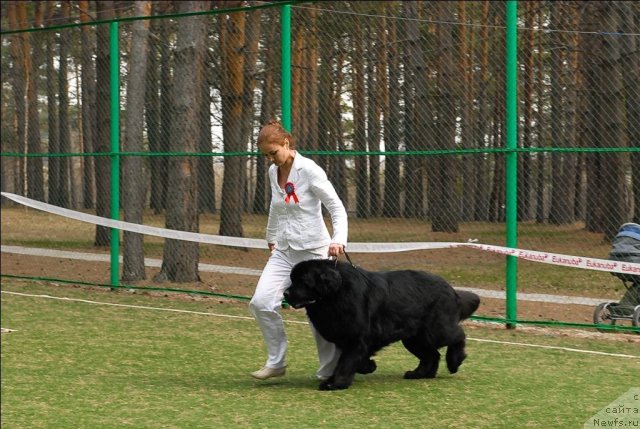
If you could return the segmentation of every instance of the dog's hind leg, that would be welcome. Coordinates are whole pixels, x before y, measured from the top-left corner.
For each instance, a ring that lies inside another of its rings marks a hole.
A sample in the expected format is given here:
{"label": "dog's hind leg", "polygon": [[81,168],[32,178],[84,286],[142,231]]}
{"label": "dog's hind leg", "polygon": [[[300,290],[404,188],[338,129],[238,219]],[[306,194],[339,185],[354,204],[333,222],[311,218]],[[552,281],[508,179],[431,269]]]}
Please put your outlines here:
{"label": "dog's hind leg", "polygon": [[410,339],[406,339],[402,341],[405,347],[420,360],[419,365],[414,370],[405,372],[404,378],[407,379],[435,378],[438,369],[440,358],[440,354],[437,349],[430,345],[424,340],[415,337]]}
{"label": "dog's hind leg", "polygon": [[378,351],[383,347],[375,342],[374,344],[370,344],[366,355],[362,359],[357,368],[357,374],[370,374],[376,371],[377,365],[373,358]]}
{"label": "dog's hind leg", "polygon": [[369,358],[364,358],[360,363],[357,370],[357,373],[362,374],[368,374],[372,373],[377,369],[377,365],[375,361],[374,360]]}
{"label": "dog's hind leg", "polygon": [[447,369],[448,367],[449,372],[453,374],[457,372],[460,366],[467,356],[465,352],[465,336],[464,332],[461,327],[456,334],[456,338],[453,343],[448,345],[446,355]]}

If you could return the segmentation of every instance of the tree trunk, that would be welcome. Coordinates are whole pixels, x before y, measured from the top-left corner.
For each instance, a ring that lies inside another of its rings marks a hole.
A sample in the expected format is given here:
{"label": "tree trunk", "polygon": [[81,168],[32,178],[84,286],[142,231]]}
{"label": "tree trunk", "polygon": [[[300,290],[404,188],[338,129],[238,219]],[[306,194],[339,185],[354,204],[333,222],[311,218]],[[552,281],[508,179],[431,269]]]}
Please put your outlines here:
{"label": "tree trunk", "polygon": [[[396,20],[391,19],[387,21],[388,45],[388,72],[389,76],[387,84],[388,101],[385,105],[384,122],[384,128],[385,152],[397,152],[401,138],[400,131],[402,129],[400,107],[400,94],[396,87],[401,80],[400,58],[397,46],[397,27]],[[382,212],[383,217],[399,217],[401,212],[401,203],[400,199],[401,191],[400,158],[394,155],[385,157],[384,197]]]}
{"label": "tree trunk", "polygon": [[[328,37],[322,37],[319,42],[320,46],[320,59],[318,92],[318,103],[320,107],[318,114],[318,134],[317,138],[319,150],[328,151],[332,149],[331,139],[332,133],[332,122],[333,118],[331,109],[334,90],[333,88],[335,80],[333,74],[334,63],[337,56],[335,50],[335,44],[332,38]],[[321,156],[316,159],[318,163],[327,173],[330,180],[334,179],[330,170],[331,158],[327,156]],[[320,26],[326,28],[329,26],[326,22],[321,21]],[[326,19],[326,13],[322,17]]]}
{"label": "tree trunk", "polygon": [[[577,110],[578,82],[576,78],[579,74],[577,56],[578,49],[577,44],[577,34],[565,34],[565,44],[569,47],[566,51],[566,63],[562,77],[564,88],[564,103],[565,107],[563,111],[563,137],[566,147],[573,148],[577,146],[577,131],[578,121]],[[566,212],[562,222],[569,225],[576,221],[574,208],[577,194],[577,189],[575,181],[578,157],[576,153],[569,152],[564,154],[561,182],[565,186]],[[577,28],[579,24],[577,17],[577,9],[569,2],[567,14],[563,18],[565,28]]]}
{"label": "tree trunk", "polygon": [[[172,52],[173,41],[171,21],[166,19],[152,21],[157,24],[159,57],[160,64],[159,69],[160,78],[159,101],[159,122],[157,139],[149,140],[150,151],[158,153],[165,153],[169,151],[170,141],[171,124],[173,117],[172,82],[172,70],[174,62]],[[150,201],[151,207],[155,214],[161,213],[166,207],[167,185],[167,174],[169,158],[165,156],[151,157],[151,196]],[[173,13],[171,2],[159,2],[159,14]]]}
{"label": "tree trunk", "polygon": [[[490,79],[489,52],[489,26],[483,26],[481,34],[480,73],[480,77],[476,91],[479,102],[477,120],[475,126],[475,147],[482,148],[488,145],[487,137],[490,133],[491,114]],[[477,194],[475,198],[473,219],[476,221],[484,221],[488,220],[489,208],[488,204],[489,196],[489,172],[492,155],[484,156],[477,155],[474,158],[476,177],[476,186]],[[484,0],[482,7],[482,16],[483,22],[490,22],[491,16],[490,1]]]}
{"label": "tree trunk", "polygon": [[[355,25],[353,39],[353,55],[351,59],[353,72],[353,115],[354,127],[353,148],[356,152],[367,152],[365,87],[364,66],[364,62],[363,30],[360,22],[356,22]],[[355,157],[356,193],[356,216],[359,218],[369,218],[368,189],[369,184],[368,177],[367,156],[362,154]]]}
{"label": "tree trunk", "polygon": [[[297,17],[293,36],[298,42],[294,41],[293,50],[292,73],[292,105],[293,131],[296,136],[296,144],[300,149],[311,150],[317,150],[318,144],[317,128],[318,124],[318,29],[317,21],[318,10],[312,8],[300,11]],[[312,159],[318,161],[318,155],[311,155]]]}
{"label": "tree trunk", "polygon": [[[212,73],[205,73],[204,77],[201,81],[201,86],[200,90],[201,98],[201,103],[198,110],[199,122],[198,127],[199,131],[198,146],[198,151],[202,153],[209,153],[214,150],[211,129],[212,125],[211,116],[211,102],[212,104],[211,90],[213,83]],[[198,179],[198,213],[216,213],[214,157],[206,156],[202,156],[197,159]],[[205,60],[205,70],[214,67],[210,52],[207,49],[204,54]]]}
{"label": "tree trunk", "polygon": [[[499,46],[495,49],[493,58],[494,66],[494,72],[496,76],[495,82],[493,126],[492,131],[493,147],[498,148],[504,147],[505,137],[504,129],[505,107],[505,80],[504,76],[505,68],[504,64],[505,52],[505,31],[500,31],[497,45]],[[495,157],[493,165],[493,183],[489,200],[489,220],[492,222],[503,222],[505,219],[505,155],[500,155]],[[491,3],[491,7],[495,9],[493,15],[495,25],[500,28],[504,28],[504,12],[505,8],[504,4]]]}
{"label": "tree trunk", "polygon": [[[549,48],[551,61],[549,75],[551,83],[551,116],[556,119],[556,124],[551,127],[551,140],[554,146],[564,147],[567,142],[563,138],[565,124],[562,122],[564,106],[564,86],[562,80],[564,65],[566,59],[563,33],[555,32],[552,35],[552,42]],[[549,223],[557,225],[564,224],[572,208],[565,197],[566,183],[562,183],[563,176],[564,154],[554,152],[551,156],[551,201],[549,215]],[[563,29],[561,16],[566,13],[560,1],[550,8],[550,27],[556,29]]]}
{"label": "tree trunk", "polygon": [[[15,122],[15,133],[17,137],[17,150],[22,155],[25,151],[26,136],[25,132],[26,128],[27,74],[28,70],[27,65],[27,61],[30,53],[28,37],[28,33],[19,33],[11,36],[10,54],[12,59],[11,78],[13,85],[16,121]],[[7,17],[10,29],[15,29],[26,27],[26,2],[10,1],[7,6]],[[15,192],[21,195],[25,195],[25,185],[24,181],[25,167],[24,157],[19,157],[17,161],[17,173],[13,178]]]}
{"label": "tree trunk", "polygon": [[[375,37],[375,44],[373,36],[368,38],[368,49],[373,55],[367,61],[367,90],[369,94],[367,107],[368,115],[368,146],[370,151],[377,152],[381,150],[381,117],[386,84],[386,67],[385,63],[386,45],[385,18],[382,18],[382,30]],[[380,155],[372,154],[369,157],[369,192],[370,214],[373,216],[379,216],[381,207],[380,184]],[[374,29],[370,27],[369,34],[371,35],[376,34]]]}
{"label": "tree trunk", "polygon": [[[324,13],[319,16],[318,28],[333,30],[325,37],[320,37],[319,42],[318,94],[318,103],[319,107],[317,133],[317,146],[322,151],[336,151],[344,150],[342,113],[340,109],[341,96],[343,88],[344,79],[343,66],[344,68],[346,47],[344,38],[331,36],[341,33],[344,28],[339,20],[332,13]],[[323,155],[316,158],[318,163],[326,172],[329,178],[336,186],[336,191],[346,208],[349,209],[349,196],[348,189],[345,185],[346,173],[346,157],[338,156]],[[323,7],[332,9],[333,3],[328,1]]]}
{"label": "tree trunk", "polygon": [[[523,76],[524,83],[523,94],[523,122],[521,140],[523,148],[533,148],[533,125],[534,121],[533,112],[533,104],[534,82],[535,74],[534,70],[535,64],[535,31],[530,30],[523,33],[525,49],[523,53],[523,62],[525,65],[525,70]],[[518,155],[518,176],[517,215],[519,221],[528,221],[531,217],[531,209],[533,206],[530,200],[531,196],[532,182],[532,165],[534,161],[531,153],[524,152]],[[529,29],[533,29],[536,15],[536,9],[533,2],[527,2],[524,4],[525,10],[525,27]]]}
{"label": "tree trunk", "polygon": [[[546,100],[544,61],[545,48],[542,37],[544,32],[539,31],[537,34],[537,41],[538,45],[536,78],[537,88],[537,113],[536,117],[537,139],[537,143],[538,147],[543,147],[547,145],[548,118],[545,114]],[[536,196],[536,210],[535,215],[537,223],[545,223],[547,214],[545,192],[547,155],[541,151],[536,157],[535,186],[533,191]],[[545,19],[544,9],[541,9],[538,14],[538,25],[540,29],[543,26]]]}
{"label": "tree trunk", "polygon": [[[566,33],[556,32],[552,36],[553,43],[550,49],[551,63],[550,77],[552,82],[551,93],[551,107],[552,117],[556,118],[556,124],[551,129],[551,138],[555,146],[566,147],[573,147],[575,143],[575,94],[573,78],[577,71],[572,69],[575,65],[573,53],[575,49]],[[551,200],[549,215],[549,222],[556,225],[569,224],[573,223],[575,195],[574,179],[575,175],[575,154],[569,153],[557,153],[552,155]],[[567,5],[559,2],[550,9],[550,17],[551,27],[563,30],[577,27],[567,24],[567,17],[573,12]]]}
{"label": "tree trunk", "polygon": [[[640,148],[640,40],[636,37],[625,36],[621,38],[623,63],[622,70],[629,74],[624,80],[626,99],[626,111],[628,140],[630,147]],[[630,153],[630,159],[632,180],[633,210],[632,221],[640,224],[640,151]],[[637,29],[640,28],[640,9],[636,3],[630,2],[621,2],[617,4],[621,11],[621,28],[624,33],[637,33]]]}
{"label": "tree trunk", "polygon": [[[81,50],[82,77],[81,86],[82,96],[81,100],[82,130],[83,153],[93,153],[95,149],[96,123],[96,73],[93,58],[95,51],[95,41],[93,37],[94,31],[92,27],[86,25],[81,28],[82,45]],[[94,157],[88,157],[86,156],[82,158],[83,166],[83,208],[90,209],[95,207],[95,180]],[[90,21],[89,0],[83,0],[79,2],[81,22],[86,23]]]}
{"label": "tree trunk", "polygon": [[[473,117],[474,95],[473,74],[472,70],[473,58],[474,32],[470,30],[468,36],[467,27],[466,1],[458,1],[458,19],[461,24],[459,36],[458,73],[461,78],[457,90],[461,104],[460,108],[461,148],[473,148]],[[475,170],[476,164],[474,158],[481,155],[463,157],[461,161],[465,174],[461,175],[462,183],[462,205],[460,214],[463,221],[472,221],[474,212],[477,192],[477,174]]]}
{"label": "tree trunk", "polygon": [[[588,34],[583,35],[586,41],[585,49],[593,54],[586,57],[586,86],[589,92],[589,117],[591,126],[589,135],[592,147],[625,147],[625,112],[621,63],[621,46],[620,37],[616,35]],[[603,232],[606,240],[611,240],[615,235],[620,225],[627,220],[628,207],[626,199],[623,156],[618,152],[595,153],[590,156],[588,195],[594,196],[588,202],[587,230],[595,232]],[[585,8],[583,17],[587,20],[586,31],[601,31],[605,29],[618,30],[618,12],[612,2],[589,3]]]}
{"label": "tree trunk", "polygon": [[[404,87],[405,107],[405,146],[407,151],[415,151],[421,148],[419,141],[424,137],[419,134],[417,119],[417,111],[425,107],[417,105],[416,94],[417,86],[426,84],[426,74],[423,73],[425,65],[418,21],[418,2],[414,1],[402,2],[405,31],[405,83]],[[403,216],[410,218],[417,218],[422,216],[423,194],[423,177],[420,158],[413,156],[408,156],[405,162],[406,189],[404,189],[405,201]]]}
{"label": "tree trunk", "polygon": [[[335,84],[333,90],[330,107],[332,116],[330,133],[332,145],[331,150],[346,151],[344,139],[343,121],[341,109],[341,103],[345,76],[342,70],[345,64],[346,48],[343,41],[338,41],[338,54],[336,60],[335,68],[336,72],[335,77]],[[347,186],[342,185],[347,183],[347,173],[346,158],[342,156],[333,156],[331,170],[333,175],[332,182],[338,185],[336,191],[345,207],[349,207],[349,196]]]}
{"label": "tree trunk", "polygon": [[[47,111],[48,154],[53,155],[59,153],[58,132],[57,95],[56,81],[55,77],[56,73],[54,65],[54,52],[57,38],[55,32],[50,32],[47,34],[45,59],[46,71]],[[48,157],[48,200],[50,204],[59,205],[59,180],[60,158],[56,156]],[[55,5],[48,2],[46,12],[46,25],[49,26],[53,25],[53,15],[55,12]]]}
{"label": "tree trunk", "polygon": [[[204,77],[203,68],[204,42],[206,34],[206,17],[198,16],[182,17],[178,27],[175,57],[175,77],[172,88],[173,112],[171,123],[170,148],[171,152],[196,152],[199,134],[199,114],[201,81]],[[192,232],[198,232],[199,226],[197,199],[197,165],[195,157],[172,157],[168,164],[168,180],[166,216],[166,228]],[[155,280],[168,279],[173,282],[190,282],[199,281],[198,267],[199,257],[198,243],[168,239],[165,242],[161,271]],[[186,1],[178,3],[178,13],[195,12],[205,10],[209,2],[197,1]]]}
{"label": "tree trunk", "polygon": [[[240,140],[245,149],[250,145],[253,146],[252,141],[255,119],[254,97],[256,84],[256,65],[258,57],[259,42],[261,35],[261,24],[262,10],[256,10],[246,14],[247,21],[245,25],[245,40],[243,70],[243,83],[241,103],[242,104]],[[244,194],[247,198],[242,198],[243,212],[248,212],[250,207],[252,191],[249,186],[253,183],[249,180],[251,173],[248,164],[252,167],[253,163],[245,157],[240,158],[245,167],[242,174]],[[250,7],[254,3],[248,3]]]}
{"label": "tree trunk", "polygon": [[[489,221],[499,223],[505,221],[505,158],[502,156],[496,158],[493,164],[493,183],[489,197]],[[494,114],[492,134],[493,147],[500,148],[504,146],[504,131],[502,118],[504,113],[500,96],[497,95],[494,106]]]}
{"label": "tree trunk", "polygon": [[[318,17],[318,10],[313,8],[308,10],[309,19],[308,28],[306,35],[307,43],[307,47],[304,58],[305,70],[305,80],[304,85],[305,101],[304,105],[305,117],[305,148],[309,150],[319,150],[318,133],[318,119],[319,115],[318,92],[318,60],[319,38],[320,32],[317,21]],[[315,155],[314,159],[319,159]]]}
{"label": "tree trunk", "polygon": [[[617,148],[626,147],[625,115],[624,72],[622,68],[621,43],[622,38],[616,35],[603,35],[600,40],[599,53],[602,60],[602,66],[598,84],[593,90],[599,90],[601,99],[598,109],[602,121],[597,122],[604,133],[599,140],[599,144]],[[620,225],[628,221],[629,205],[628,194],[626,186],[624,154],[617,152],[601,153],[605,173],[602,184],[603,195],[616,196],[612,198],[603,198],[604,208],[603,213],[604,217],[602,221],[605,240],[611,241],[617,233]],[[598,3],[600,11],[600,29],[609,29],[618,30],[620,21],[619,10],[615,2]]]}
{"label": "tree trunk", "polygon": [[[59,61],[58,82],[59,86],[58,95],[59,102],[58,106],[59,110],[59,126],[58,130],[59,134],[59,138],[60,152],[66,154],[71,153],[71,142],[69,118],[69,110],[68,59],[71,40],[71,31],[61,31],[59,42]],[[70,157],[64,156],[60,160],[59,180],[60,188],[59,205],[66,208],[71,208],[71,203],[70,193],[71,191],[71,166]],[[68,1],[61,4],[62,24],[69,22],[70,10],[70,5]]]}
{"label": "tree trunk", "polygon": [[[111,151],[110,142],[111,111],[110,106],[110,61],[109,24],[102,24],[97,27],[96,86],[96,152],[102,152],[107,153]],[[105,156],[95,158],[96,190],[96,214],[101,217],[110,218],[110,209],[111,189],[110,185],[111,175],[109,158]],[[101,1],[96,3],[98,21],[115,19],[114,1]],[[110,229],[102,226],[96,226],[94,246],[110,246]]]}
{"label": "tree trunk", "polygon": [[[160,19],[151,20],[148,36],[146,78],[145,83],[145,119],[149,152],[156,153],[160,151],[161,128],[160,103],[160,60],[159,56],[160,44],[160,29],[164,20]],[[148,158],[149,170],[149,188],[150,206],[156,214],[160,212],[162,205],[159,201],[158,196],[161,171],[159,165],[165,157],[161,158],[153,156]],[[152,2],[152,14],[156,12],[156,7]]]}
{"label": "tree trunk", "polygon": [[[31,33],[31,39],[32,51],[27,92],[28,107],[27,152],[30,154],[42,154],[42,145],[40,131],[40,127],[38,93],[38,82],[40,78],[40,67],[43,61],[43,33]],[[43,163],[41,156],[27,158],[27,196],[38,201],[45,201],[44,188]],[[34,5],[35,11],[34,28],[41,28],[44,18],[44,4],[39,3]]]}
{"label": "tree trunk", "polygon": [[[224,153],[240,152],[247,149],[242,140],[242,99],[244,83],[244,54],[246,13],[232,13],[220,15],[221,25],[221,59],[222,81],[221,89]],[[224,175],[222,188],[221,205],[220,235],[243,237],[242,217],[243,203],[242,192],[244,185],[245,164],[244,157],[228,156],[224,160]],[[226,6],[235,6],[236,2],[231,2]]]}
{"label": "tree trunk", "polygon": [[[253,206],[252,212],[258,214],[266,214],[270,200],[269,184],[267,174],[267,164],[266,159],[262,157],[258,157],[256,161],[256,179]],[[273,73],[262,73],[261,89],[260,124],[264,124],[275,117],[277,99],[275,82]],[[266,46],[277,46],[278,38],[276,20],[274,11],[267,11],[269,23]],[[262,52],[266,70],[275,70],[279,60],[278,56],[269,50],[264,49]]]}
{"label": "tree trunk", "polygon": [[[305,48],[305,38],[303,35],[303,29],[299,22],[294,22],[291,27],[291,85],[290,89],[291,103],[291,132],[297,136],[296,140],[298,147],[304,139],[304,132],[302,124],[302,119],[303,115],[302,108],[302,59]],[[301,15],[305,14],[302,10]]]}
{"label": "tree trunk", "polygon": [[[435,141],[439,149],[455,149],[456,125],[456,112],[455,108],[457,104],[455,83],[458,79],[454,62],[454,26],[445,24],[437,27],[437,40],[441,50],[438,59],[437,113],[438,119],[437,131]],[[453,156],[435,156],[431,166],[434,182],[432,188],[432,231],[437,232],[457,232],[459,228],[460,203],[456,187],[456,182],[458,175],[458,160]],[[441,22],[454,22],[454,13],[447,3],[438,3],[437,20]]]}
{"label": "tree trunk", "polygon": [[[124,152],[143,152],[143,134],[146,75],[149,20],[135,20],[132,25],[131,47],[126,102],[126,118]],[[144,204],[146,200],[146,180],[142,180],[146,175],[142,158],[138,156],[128,156],[123,159],[123,201],[124,221],[142,225]],[[143,235],[138,233],[123,231],[123,264],[122,281],[135,281],[145,279]],[[151,1],[135,1],[135,16],[149,16],[151,11]]]}

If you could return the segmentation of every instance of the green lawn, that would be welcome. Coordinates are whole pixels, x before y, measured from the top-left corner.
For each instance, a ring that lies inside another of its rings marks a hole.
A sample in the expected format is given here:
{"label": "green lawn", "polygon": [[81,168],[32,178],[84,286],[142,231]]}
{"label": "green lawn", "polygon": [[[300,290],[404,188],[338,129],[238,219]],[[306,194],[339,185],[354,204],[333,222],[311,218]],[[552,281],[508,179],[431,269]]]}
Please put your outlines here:
{"label": "green lawn", "polygon": [[[248,317],[247,302],[221,301],[216,299],[137,294],[68,287],[56,287],[2,279],[2,327],[16,330],[2,335],[2,428],[437,428],[577,428],[598,411],[639,382],[640,376],[640,348],[635,336],[618,334],[619,340],[580,337],[555,333],[539,334],[474,325],[468,326],[468,358],[457,375],[448,374],[444,364],[436,380],[402,380],[402,374],[416,365],[415,359],[398,344],[387,348],[377,357],[378,369],[373,375],[357,376],[354,385],[346,391],[320,392],[313,377],[316,363],[315,350],[303,311],[284,310],[290,342],[288,372],[284,378],[259,382],[247,376],[264,362],[264,350],[257,324]],[[8,294],[10,291],[128,305],[116,306]],[[636,356],[631,358],[525,346],[531,344]],[[208,314],[163,311],[158,308],[178,309]]]}

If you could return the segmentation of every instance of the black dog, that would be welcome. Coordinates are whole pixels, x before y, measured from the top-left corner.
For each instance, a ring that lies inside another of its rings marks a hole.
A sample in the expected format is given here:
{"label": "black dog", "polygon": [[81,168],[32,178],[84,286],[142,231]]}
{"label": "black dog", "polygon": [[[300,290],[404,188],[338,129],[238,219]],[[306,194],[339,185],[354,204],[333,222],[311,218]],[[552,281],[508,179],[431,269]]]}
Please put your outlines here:
{"label": "black dog", "polygon": [[370,358],[383,347],[400,340],[406,348],[419,359],[419,365],[415,369],[404,374],[405,379],[435,378],[440,358],[439,348],[447,346],[446,360],[449,371],[455,373],[465,358],[465,334],[459,322],[468,317],[478,308],[481,299],[475,294],[464,291],[456,291],[441,277],[423,272],[410,270],[382,272],[369,272],[349,264],[327,260],[310,260],[296,264],[291,273],[292,285],[284,292],[285,300],[295,308],[306,308],[309,319],[320,334],[341,349],[342,353],[332,377],[320,384],[320,390],[346,389],[350,386],[356,373],[367,374],[376,370],[376,363]]}

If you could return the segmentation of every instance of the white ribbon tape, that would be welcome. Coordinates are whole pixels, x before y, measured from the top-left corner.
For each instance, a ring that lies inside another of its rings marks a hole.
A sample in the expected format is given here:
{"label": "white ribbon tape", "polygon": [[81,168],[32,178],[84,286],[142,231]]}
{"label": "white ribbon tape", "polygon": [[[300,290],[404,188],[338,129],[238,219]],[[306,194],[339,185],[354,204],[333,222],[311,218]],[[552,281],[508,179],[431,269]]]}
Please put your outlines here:
{"label": "white ribbon tape", "polygon": [[6,197],[25,206],[80,221],[112,228],[165,238],[196,242],[219,245],[240,247],[267,249],[267,240],[241,238],[237,237],[218,236],[182,231],[168,229],[137,224],[105,218],[63,208],[38,201],[14,194],[3,192],[1,194]]}
{"label": "white ribbon tape", "polygon": [[462,243],[462,246],[475,248],[481,250],[512,256],[531,261],[563,266],[626,274],[640,275],[640,264],[636,263],[616,261],[605,259],[601,259],[544,252],[497,246],[472,243]]}
{"label": "white ribbon tape", "polygon": [[[358,253],[382,253],[467,247],[483,251],[512,256],[531,261],[563,266],[626,274],[640,275],[640,264],[577,256],[559,254],[491,245],[480,244],[472,242],[463,243],[449,242],[409,242],[387,243],[349,243],[348,248],[349,252]],[[257,239],[221,236],[174,230],[137,224],[105,218],[59,207],[7,192],[1,192],[3,196],[25,206],[69,218],[101,226],[165,238],[225,246],[266,249],[268,243],[263,239]]]}

